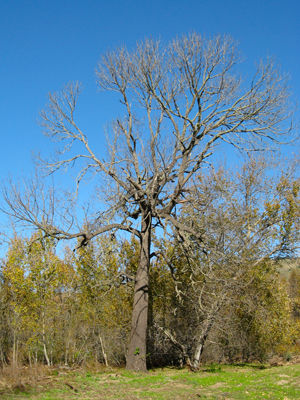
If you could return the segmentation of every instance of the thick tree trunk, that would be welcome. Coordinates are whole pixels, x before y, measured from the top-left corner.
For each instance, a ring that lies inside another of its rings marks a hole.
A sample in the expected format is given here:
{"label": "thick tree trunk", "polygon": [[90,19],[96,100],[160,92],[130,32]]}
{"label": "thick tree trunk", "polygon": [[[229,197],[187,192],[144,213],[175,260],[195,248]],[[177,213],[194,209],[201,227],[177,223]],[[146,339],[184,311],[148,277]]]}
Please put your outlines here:
{"label": "thick tree trunk", "polygon": [[148,297],[149,277],[150,255],[151,229],[151,215],[145,215],[142,220],[141,241],[141,247],[138,268],[136,274],[132,317],[131,330],[131,334],[127,358],[126,370],[127,369],[136,371],[147,372],[146,361],[146,349],[147,333],[148,311]]}

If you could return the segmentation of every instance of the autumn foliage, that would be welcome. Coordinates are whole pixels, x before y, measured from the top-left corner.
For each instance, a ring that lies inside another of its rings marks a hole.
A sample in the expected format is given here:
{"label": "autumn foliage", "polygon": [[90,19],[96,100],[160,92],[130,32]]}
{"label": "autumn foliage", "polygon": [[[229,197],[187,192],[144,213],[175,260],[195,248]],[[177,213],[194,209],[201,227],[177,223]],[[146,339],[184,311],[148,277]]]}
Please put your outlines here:
{"label": "autumn foliage", "polygon": [[[300,274],[296,267],[286,279],[279,274],[280,259],[288,260],[297,251],[299,239],[299,183],[290,167],[290,174],[270,174],[270,165],[261,159],[250,162],[234,173],[223,167],[195,179],[188,192],[189,198],[178,210],[179,218],[201,235],[201,241],[192,235],[184,237],[174,229],[152,233],[155,255],[150,264],[149,313],[147,347],[147,361],[149,365],[188,365],[196,370],[200,362],[213,361],[223,362],[265,360],[275,354],[283,355],[300,351],[297,340],[300,332]],[[42,232],[37,231],[29,238],[16,235],[12,238],[1,268],[0,297],[0,351],[1,362],[14,365],[25,363],[32,365],[42,363],[47,365],[62,364],[71,365],[98,362],[108,365],[125,365],[130,332],[134,279],[139,257],[139,243],[135,238],[125,237],[116,239],[110,235],[104,235],[79,248],[62,247],[55,239],[43,236]]]}

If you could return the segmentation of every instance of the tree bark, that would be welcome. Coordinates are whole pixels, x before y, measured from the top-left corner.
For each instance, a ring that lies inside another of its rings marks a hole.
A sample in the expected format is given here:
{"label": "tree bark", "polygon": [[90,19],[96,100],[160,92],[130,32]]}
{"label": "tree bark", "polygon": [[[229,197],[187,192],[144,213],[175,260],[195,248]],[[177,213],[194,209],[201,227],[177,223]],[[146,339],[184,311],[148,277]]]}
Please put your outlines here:
{"label": "tree bark", "polygon": [[141,241],[141,247],[138,268],[136,274],[132,317],[131,330],[131,334],[127,358],[126,369],[143,372],[147,372],[146,361],[146,348],[147,336],[148,314],[148,299],[149,277],[150,255],[151,231],[151,217],[149,213],[145,213],[142,218]]}

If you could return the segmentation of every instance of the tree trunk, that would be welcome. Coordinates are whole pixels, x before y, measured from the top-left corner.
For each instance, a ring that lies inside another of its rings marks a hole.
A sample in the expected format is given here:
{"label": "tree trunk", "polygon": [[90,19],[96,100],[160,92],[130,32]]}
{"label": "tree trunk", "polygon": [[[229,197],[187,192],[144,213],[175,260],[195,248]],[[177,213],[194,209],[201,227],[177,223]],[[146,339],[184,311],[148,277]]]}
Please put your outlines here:
{"label": "tree trunk", "polygon": [[99,334],[99,338],[101,347],[102,353],[105,363],[106,367],[109,367],[107,356],[105,352],[103,341],[102,336],[101,338],[101,334]]}
{"label": "tree trunk", "polygon": [[135,278],[135,284],[131,329],[131,334],[127,358],[126,369],[136,371],[147,372],[146,361],[146,348],[147,334],[148,312],[148,297],[149,277],[150,255],[151,231],[151,217],[149,213],[142,216],[141,243],[141,247],[138,267]]}
{"label": "tree trunk", "polygon": [[193,370],[197,370],[199,367],[201,356],[203,352],[204,346],[205,343],[209,333],[214,323],[221,306],[223,299],[222,297],[222,300],[215,302],[213,306],[211,311],[206,318],[203,323],[202,330],[198,338],[198,339],[192,362],[191,367]]}
{"label": "tree trunk", "polygon": [[196,348],[195,350],[191,367],[194,370],[198,370],[202,353],[203,353],[204,345],[206,341],[207,337],[212,326],[214,321],[214,317],[212,319],[204,321],[204,325],[198,339]]}
{"label": "tree trunk", "polygon": [[42,316],[42,338],[43,346],[44,356],[46,360],[48,366],[50,366],[50,358],[49,360],[46,344],[45,327],[45,313],[43,309]]}
{"label": "tree trunk", "polygon": [[16,336],[15,331],[14,329],[13,336],[13,366],[16,366]]}
{"label": "tree trunk", "polygon": [[48,356],[46,345],[45,341],[43,339],[43,346],[44,356],[46,360],[47,364],[47,366],[51,366],[50,360]]}

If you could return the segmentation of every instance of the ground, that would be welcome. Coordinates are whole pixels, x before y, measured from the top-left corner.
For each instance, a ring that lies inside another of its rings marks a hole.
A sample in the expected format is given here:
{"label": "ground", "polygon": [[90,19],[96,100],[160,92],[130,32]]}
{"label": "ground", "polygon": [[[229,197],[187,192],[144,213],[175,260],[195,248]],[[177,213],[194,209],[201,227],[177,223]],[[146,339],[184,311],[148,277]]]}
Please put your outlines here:
{"label": "ground", "polygon": [[99,367],[68,369],[70,368],[40,368],[34,372],[34,369],[23,368],[9,374],[7,370],[3,370],[0,380],[0,399],[11,400],[15,399],[22,400],[65,400],[78,399],[82,400],[119,399],[129,400],[144,399],[153,400],[216,399],[220,400],[257,399],[273,399],[288,400],[300,398],[300,364],[288,364],[281,366],[274,366],[257,364],[225,365],[211,365],[202,367],[200,371],[195,373],[184,369],[180,370],[168,368],[164,369],[150,370],[148,374],[142,374],[129,372],[123,369],[104,369]]}

